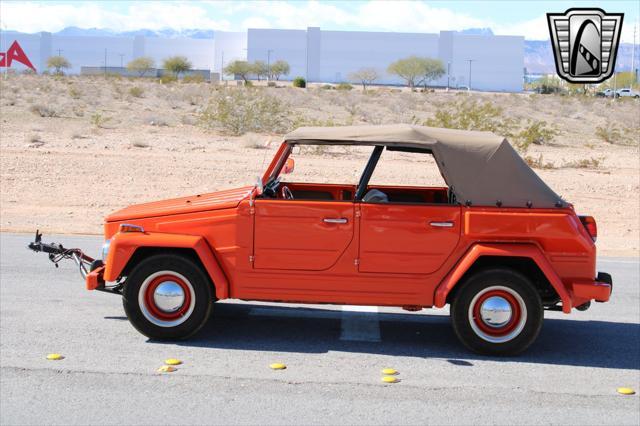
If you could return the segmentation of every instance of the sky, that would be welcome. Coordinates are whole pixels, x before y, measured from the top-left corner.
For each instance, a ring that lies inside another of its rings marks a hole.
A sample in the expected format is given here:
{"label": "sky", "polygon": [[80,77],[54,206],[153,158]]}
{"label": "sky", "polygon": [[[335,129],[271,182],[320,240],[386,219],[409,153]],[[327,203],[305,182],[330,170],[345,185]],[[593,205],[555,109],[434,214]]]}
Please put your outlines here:
{"label": "sky", "polygon": [[[633,42],[634,22],[638,26],[640,4],[639,0],[586,2],[580,1],[416,1],[259,1],[168,1],[24,1],[0,0],[0,29],[33,33],[41,31],[55,32],[70,26],[85,28],[104,28],[120,31],[143,29],[209,29],[221,31],[243,31],[249,28],[281,28],[294,29],[318,26],[327,30],[351,30],[417,32],[434,33],[443,30],[461,30],[471,28],[491,28],[496,35],[522,35],[531,40],[545,40],[549,38],[545,12],[563,12],[570,7],[599,7],[608,12],[625,12],[621,42]],[[637,30],[636,42],[640,37],[640,25]]]}

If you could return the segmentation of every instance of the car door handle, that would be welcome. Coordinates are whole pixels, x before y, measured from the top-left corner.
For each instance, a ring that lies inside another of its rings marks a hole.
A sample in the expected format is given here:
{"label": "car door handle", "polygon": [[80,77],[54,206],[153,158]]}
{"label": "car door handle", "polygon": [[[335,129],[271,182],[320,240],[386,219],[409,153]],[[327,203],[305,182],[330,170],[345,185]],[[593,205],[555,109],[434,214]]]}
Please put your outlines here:
{"label": "car door handle", "polygon": [[347,218],[325,218],[324,217],[323,222],[333,224],[345,224],[349,221],[348,220]]}
{"label": "car door handle", "polygon": [[429,223],[431,225],[429,226],[440,228],[450,228],[454,226],[454,222],[452,221],[433,221]]}

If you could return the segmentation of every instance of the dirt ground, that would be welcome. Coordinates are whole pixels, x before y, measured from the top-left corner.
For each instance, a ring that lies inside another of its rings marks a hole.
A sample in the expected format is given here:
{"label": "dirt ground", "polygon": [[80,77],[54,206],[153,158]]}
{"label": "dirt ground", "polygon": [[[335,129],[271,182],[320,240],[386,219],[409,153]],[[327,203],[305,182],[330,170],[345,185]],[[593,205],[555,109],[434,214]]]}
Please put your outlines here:
{"label": "dirt ground", "polygon": [[[95,78],[12,75],[0,81],[0,231],[30,232],[100,234],[104,215],[129,204],[252,184],[269,162],[279,143],[279,134],[249,134],[228,137],[224,130],[207,130],[199,124],[200,113],[218,87],[205,83],[163,85],[152,81]],[[596,216],[599,230],[599,253],[614,256],[638,256],[640,252],[640,105],[638,101],[550,95],[466,93],[413,93],[403,90],[379,89],[366,94],[357,88],[350,91],[326,90],[321,88],[295,89],[282,82],[280,88],[256,88],[282,101],[294,123],[326,123],[330,125],[369,123],[419,123],[433,116],[437,110],[464,96],[486,100],[502,108],[508,118],[542,120],[560,132],[550,144],[532,145],[527,153],[549,167],[534,170],[563,198],[573,203],[578,213]],[[347,182],[353,180],[365,160],[363,152],[333,152],[305,152],[310,161],[297,163],[295,175],[322,183],[345,174]],[[413,183],[414,179],[437,179],[437,170],[425,171],[424,164],[410,156],[397,154],[375,177],[379,183]],[[607,129],[614,143],[604,141],[602,129]],[[245,90],[234,87],[225,90]]]}

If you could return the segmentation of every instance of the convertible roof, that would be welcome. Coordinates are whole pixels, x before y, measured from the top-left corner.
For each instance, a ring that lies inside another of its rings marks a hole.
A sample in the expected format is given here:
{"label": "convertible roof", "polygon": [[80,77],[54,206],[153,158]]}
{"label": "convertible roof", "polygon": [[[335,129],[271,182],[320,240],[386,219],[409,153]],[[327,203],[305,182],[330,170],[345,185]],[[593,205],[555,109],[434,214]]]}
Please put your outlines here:
{"label": "convertible roof", "polygon": [[500,205],[504,207],[535,207],[539,208],[566,207],[567,203],[545,184],[517,153],[506,139],[490,132],[468,131],[399,124],[397,125],[378,125],[331,127],[302,127],[284,136],[285,142],[293,144],[348,145],[380,145],[396,148],[420,149],[432,153],[445,180],[460,202],[468,204],[489,206]]}

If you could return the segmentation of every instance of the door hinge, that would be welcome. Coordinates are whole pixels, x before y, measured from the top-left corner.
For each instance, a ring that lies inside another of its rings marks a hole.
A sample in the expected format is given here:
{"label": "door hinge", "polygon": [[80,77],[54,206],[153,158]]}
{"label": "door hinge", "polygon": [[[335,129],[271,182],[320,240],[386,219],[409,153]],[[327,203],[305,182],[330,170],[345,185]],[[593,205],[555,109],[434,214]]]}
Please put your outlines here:
{"label": "door hinge", "polygon": [[249,262],[252,263],[255,261],[255,256],[251,255],[249,257]]}
{"label": "door hinge", "polygon": [[355,215],[355,217],[361,217],[361,213],[360,210],[356,210]]}
{"label": "door hinge", "polygon": [[354,265],[357,266],[360,264],[360,259],[358,258],[357,257],[354,261]]}

